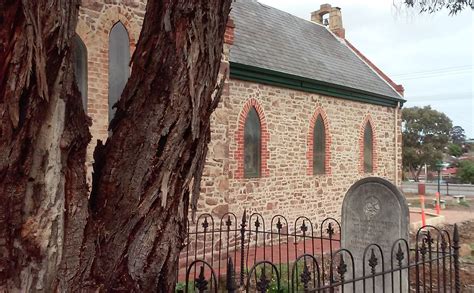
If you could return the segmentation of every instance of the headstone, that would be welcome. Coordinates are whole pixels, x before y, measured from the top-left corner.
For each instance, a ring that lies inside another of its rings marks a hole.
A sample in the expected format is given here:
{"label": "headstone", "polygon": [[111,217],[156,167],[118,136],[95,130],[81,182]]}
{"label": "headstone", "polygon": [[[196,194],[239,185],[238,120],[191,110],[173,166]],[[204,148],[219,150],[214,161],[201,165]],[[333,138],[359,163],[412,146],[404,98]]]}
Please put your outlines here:
{"label": "headstone", "polygon": [[[356,182],[345,195],[342,208],[342,247],[349,250],[354,257],[355,277],[362,277],[365,265],[365,275],[371,275],[371,268],[368,262],[372,255],[372,247],[377,262],[371,261],[372,266],[376,262],[375,272],[382,272],[382,262],[380,253],[374,245],[365,252],[365,264],[363,262],[364,252],[369,245],[375,243],[381,247],[384,257],[384,270],[389,271],[391,267],[392,244],[401,238],[408,240],[409,232],[409,210],[404,195],[390,182],[382,178],[370,177]],[[394,292],[408,292],[408,280],[407,269],[401,272],[402,281],[400,286],[400,272],[393,273]],[[356,282],[356,292],[373,292],[372,278],[368,278],[365,283],[366,290],[362,281]],[[385,277],[385,292],[392,292],[392,275],[388,272]],[[383,280],[381,276],[375,278],[375,292],[383,292]],[[352,279],[352,270],[349,258],[345,257],[348,270],[345,276],[346,280]],[[344,287],[345,292],[353,292],[353,285],[349,284]],[[402,264],[406,264],[407,256],[406,248],[402,245],[405,256]],[[397,263],[395,254],[398,249],[396,249],[393,257],[395,268]]]}

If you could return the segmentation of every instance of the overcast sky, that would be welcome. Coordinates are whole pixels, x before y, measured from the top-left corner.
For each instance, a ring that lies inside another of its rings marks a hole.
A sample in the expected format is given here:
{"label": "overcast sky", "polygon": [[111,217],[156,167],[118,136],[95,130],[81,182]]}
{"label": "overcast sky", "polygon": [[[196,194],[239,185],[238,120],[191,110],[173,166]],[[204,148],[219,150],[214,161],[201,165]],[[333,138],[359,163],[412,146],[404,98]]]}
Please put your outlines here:
{"label": "overcast sky", "polygon": [[468,9],[455,16],[449,16],[445,9],[433,15],[426,14],[420,15],[417,11],[395,6],[393,0],[333,0],[329,1],[305,0],[260,0],[258,1],[306,19],[310,19],[310,13],[319,9],[320,4],[327,3],[341,8],[346,37],[353,44],[365,55],[397,83],[402,83],[405,88],[406,107],[430,105],[434,108],[445,113],[453,120],[453,124],[462,126],[466,131],[467,137],[474,138],[474,94],[473,90],[474,78],[473,70],[474,56],[474,19],[472,10]]}

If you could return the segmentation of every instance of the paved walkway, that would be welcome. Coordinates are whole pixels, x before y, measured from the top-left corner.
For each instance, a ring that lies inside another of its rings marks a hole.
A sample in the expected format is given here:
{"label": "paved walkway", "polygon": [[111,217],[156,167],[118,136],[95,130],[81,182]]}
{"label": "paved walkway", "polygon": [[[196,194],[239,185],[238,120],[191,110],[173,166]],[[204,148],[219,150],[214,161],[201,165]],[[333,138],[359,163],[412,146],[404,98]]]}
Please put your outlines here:
{"label": "paved walkway", "polygon": [[[426,220],[427,220],[426,224],[435,226],[449,224],[459,223],[467,221],[474,220],[474,212],[467,210],[440,210],[440,218],[436,216],[436,209],[425,209]],[[410,208],[410,225],[412,230],[418,230],[422,225],[421,220],[422,222],[421,212],[420,208]]]}
{"label": "paved walkway", "polygon": [[[339,234],[335,234],[332,241],[324,240],[321,244],[321,240],[317,238],[300,241],[296,243],[290,239],[290,244],[284,243],[277,244],[273,246],[269,244],[265,247],[260,246],[247,248],[247,244],[245,247],[244,263],[245,269],[249,269],[256,263],[263,260],[271,261],[276,264],[282,263],[291,267],[291,263],[296,259],[296,256],[300,256],[304,254],[310,254],[318,257],[322,257],[324,251],[324,257],[328,257],[331,251],[334,252],[340,248]],[[212,263],[216,274],[221,275],[225,275],[226,271],[226,254],[222,254],[221,262],[214,256]],[[240,273],[241,263],[241,255],[239,250],[228,254],[233,258],[233,260],[236,271]],[[186,276],[186,263],[180,260],[180,268],[178,276],[178,281],[184,281]],[[196,271],[192,270],[191,275],[191,279],[195,278],[194,274],[200,274],[196,267]],[[210,271],[206,269],[205,273],[206,277],[210,277]],[[211,259],[205,259],[210,263],[211,263]]]}
{"label": "paved walkway", "polygon": [[[458,223],[470,220],[474,220],[474,212],[469,211],[453,210],[441,210],[440,214],[445,216],[445,223],[447,224],[451,224]],[[432,213],[436,213],[436,211],[432,209],[426,209],[426,211]]]}

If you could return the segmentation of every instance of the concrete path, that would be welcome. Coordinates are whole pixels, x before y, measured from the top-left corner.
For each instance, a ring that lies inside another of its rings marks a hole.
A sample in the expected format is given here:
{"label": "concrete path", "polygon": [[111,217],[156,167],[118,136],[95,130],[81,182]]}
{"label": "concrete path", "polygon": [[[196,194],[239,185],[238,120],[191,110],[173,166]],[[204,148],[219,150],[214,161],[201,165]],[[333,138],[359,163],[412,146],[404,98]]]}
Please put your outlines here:
{"label": "concrete path", "polygon": [[[429,221],[434,218],[428,214],[436,215],[436,210],[432,209],[425,209],[426,216],[427,220],[427,224],[435,225],[436,226],[440,224],[452,224],[459,223],[467,221],[474,220],[474,212],[468,211],[469,210],[464,211],[454,210],[441,210],[440,216],[441,214],[442,218],[437,221]],[[412,230],[416,230],[422,226],[421,221],[421,217],[420,208],[410,208],[410,224]]]}

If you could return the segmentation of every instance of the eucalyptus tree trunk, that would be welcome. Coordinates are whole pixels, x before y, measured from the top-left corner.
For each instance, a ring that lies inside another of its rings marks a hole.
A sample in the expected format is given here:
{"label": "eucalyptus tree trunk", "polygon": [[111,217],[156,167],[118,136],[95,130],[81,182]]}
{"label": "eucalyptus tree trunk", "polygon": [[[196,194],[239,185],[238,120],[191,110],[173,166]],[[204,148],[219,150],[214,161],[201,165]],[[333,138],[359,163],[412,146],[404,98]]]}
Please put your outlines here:
{"label": "eucalyptus tree trunk", "polygon": [[85,155],[90,136],[88,129],[90,121],[83,111],[79,92],[74,84],[70,46],[77,20],[78,0],[7,0],[0,2],[0,212],[0,290],[13,292],[90,291],[151,291],[170,292],[174,286],[176,263],[184,239],[191,191],[197,194],[210,136],[210,116],[219,101],[220,88],[215,86],[218,78],[225,26],[230,8],[230,0],[149,1],[141,35],[133,59],[132,74],[117,106],[117,111],[111,125],[112,135],[103,146],[101,142],[96,148],[92,192],[88,200],[85,176]]}
{"label": "eucalyptus tree trunk", "polygon": [[84,226],[87,213],[87,188],[85,178],[85,151],[90,138],[88,127],[89,120],[83,112],[77,88],[73,87],[73,70],[69,45],[75,30],[79,3],[74,0],[55,1],[51,0],[25,1],[0,1],[0,117],[1,121],[0,142],[0,290],[10,292],[18,291],[25,292],[40,291],[51,292],[58,286],[61,278],[63,261],[72,258],[72,252],[66,246],[78,245],[69,242],[82,234],[79,229],[74,236],[66,230],[74,231],[74,227]]}

